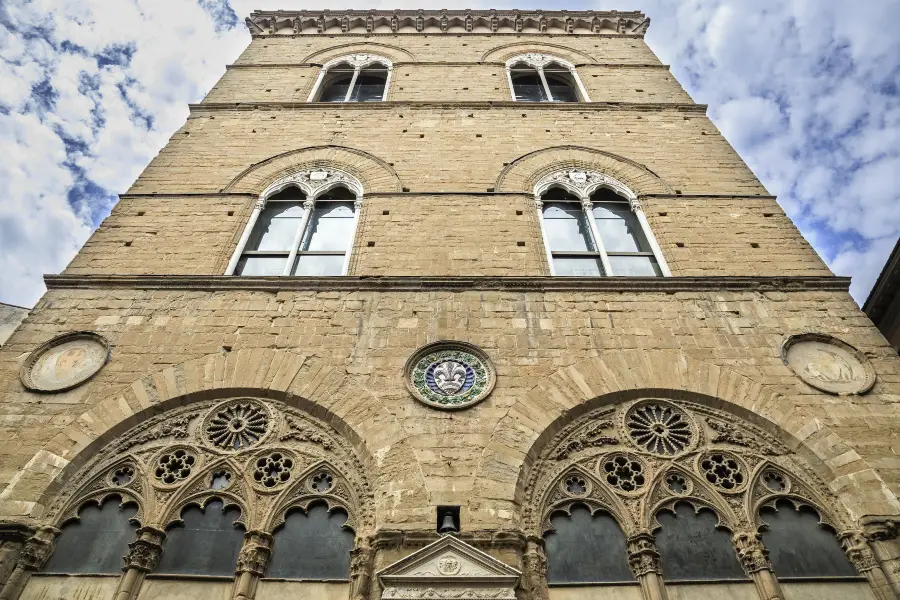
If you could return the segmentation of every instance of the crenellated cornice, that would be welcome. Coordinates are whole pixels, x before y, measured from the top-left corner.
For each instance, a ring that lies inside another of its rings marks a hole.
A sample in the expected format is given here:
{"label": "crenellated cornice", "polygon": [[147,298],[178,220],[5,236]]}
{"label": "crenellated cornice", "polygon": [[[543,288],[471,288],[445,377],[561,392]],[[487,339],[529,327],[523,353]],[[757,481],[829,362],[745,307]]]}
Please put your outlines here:
{"label": "crenellated cornice", "polygon": [[448,33],[456,34],[471,33],[485,34],[536,33],[588,35],[593,34],[610,34],[644,36],[651,20],[639,11],[564,11],[488,10],[365,10],[255,11],[245,20],[252,36],[323,34],[391,33],[395,34]]}

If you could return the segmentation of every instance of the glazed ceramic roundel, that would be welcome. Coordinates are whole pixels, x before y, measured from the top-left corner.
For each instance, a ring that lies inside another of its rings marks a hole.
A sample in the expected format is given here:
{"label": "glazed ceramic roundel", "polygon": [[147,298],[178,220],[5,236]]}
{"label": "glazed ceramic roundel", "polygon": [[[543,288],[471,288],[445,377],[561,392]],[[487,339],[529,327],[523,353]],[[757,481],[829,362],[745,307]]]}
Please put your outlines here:
{"label": "glazed ceramic roundel", "polygon": [[492,391],[495,381],[494,371],[486,354],[476,347],[463,342],[446,341],[426,345],[414,353],[407,362],[405,369],[405,375],[407,386],[416,398],[426,404],[435,408],[450,410],[469,407],[484,399]]}

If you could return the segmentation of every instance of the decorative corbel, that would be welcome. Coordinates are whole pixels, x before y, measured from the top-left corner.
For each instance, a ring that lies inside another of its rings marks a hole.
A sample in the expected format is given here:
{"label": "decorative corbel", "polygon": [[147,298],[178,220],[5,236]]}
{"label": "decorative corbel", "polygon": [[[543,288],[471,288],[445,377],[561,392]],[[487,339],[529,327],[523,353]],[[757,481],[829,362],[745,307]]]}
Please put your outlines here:
{"label": "decorative corbel", "polygon": [[630,536],[627,540],[628,562],[634,576],[640,584],[644,600],[668,600],[662,577],[662,570],[660,556],[655,545],[655,538],[648,530]]}
{"label": "decorative corbel", "polygon": [[124,563],[123,574],[114,597],[115,600],[133,600],[137,597],[146,574],[152,572],[156,567],[163,550],[162,544],[166,537],[165,531],[150,527],[143,527],[137,530],[138,539],[129,544],[129,553],[123,557]]}
{"label": "decorative corbel", "polygon": [[842,531],[838,536],[847,557],[857,571],[867,579],[873,592],[878,600],[896,600],[900,598],[900,594],[895,588],[895,583],[888,580],[879,561],[862,532],[857,530]]}
{"label": "decorative corbel", "polygon": [[273,541],[272,535],[258,530],[252,530],[245,533],[243,544],[239,554],[235,571],[236,577],[233,590],[233,600],[253,600],[256,596],[259,580],[264,575],[271,556]]}
{"label": "decorative corbel", "polygon": [[547,576],[547,561],[543,539],[536,536],[529,536],[526,541],[526,548],[523,558],[523,572],[521,582],[521,586],[524,591],[526,600],[549,600]]}
{"label": "decorative corbel", "polygon": [[773,572],[768,556],[768,550],[764,547],[760,534],[752,531],[744,531],[733,534],[732,540],[738,559],[747,575],[753,580],[760,600],[782,600],[784,596],[779,583]]}
{"label": "decorative corbel", "polygon": [[55,539],[61,533],[57,528],[50,526],[44,526],[38,528],[32,537],[27,540],[20,554],[16,565],[0,593],[0,600],[15,600],[19,599],[33,572],[38,571],[49,558],[53,551]]}

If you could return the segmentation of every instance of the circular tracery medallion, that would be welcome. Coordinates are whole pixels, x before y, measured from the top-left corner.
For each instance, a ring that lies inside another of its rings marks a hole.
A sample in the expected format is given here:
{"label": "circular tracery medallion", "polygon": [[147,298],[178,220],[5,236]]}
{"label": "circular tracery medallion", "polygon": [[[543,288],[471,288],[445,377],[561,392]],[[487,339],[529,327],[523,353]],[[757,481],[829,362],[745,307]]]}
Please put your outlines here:
{"label": "circular tracery medallion", "polygon": [[437,342],[423,347],[416,351],[407,362],[405,368],[405,378],[408,387],[415,397],[427,405],[441,409],[449,410],[466,408],[484,399],[493,389],[496,377],[492,366],[487,355],[475,346],[461,342]]}
{"label": "circular tracery medallion", "polygon": [[821,334],[809,333],[790,337],[782,346],[782,360],[790,368],[807,384],[822,391],[837,395],[862,394],[871,389],[875,382],[875,371],[864,355],[855,348],[836,338]]}
{"label": "circular tracery medallion", "polygon": [[20,373],[20,379],[27,388],[38,391],[54,392],[70,389],[86,381],[96,374],[108,361],[110,352],[108,342],[103,337],[91,332],[74,332],[52,339],[33,351],[24,364]]}
{"label": "circular tracery medallion", "polygon": [[268,433],[272,420],[268,410],[263,404],[249,399],[238,399],[227,401],[214,408],[206,417],[203,427],[203,431],[206,438],[212,445],[225,450],[234,451],[244,450],[258,444]]}

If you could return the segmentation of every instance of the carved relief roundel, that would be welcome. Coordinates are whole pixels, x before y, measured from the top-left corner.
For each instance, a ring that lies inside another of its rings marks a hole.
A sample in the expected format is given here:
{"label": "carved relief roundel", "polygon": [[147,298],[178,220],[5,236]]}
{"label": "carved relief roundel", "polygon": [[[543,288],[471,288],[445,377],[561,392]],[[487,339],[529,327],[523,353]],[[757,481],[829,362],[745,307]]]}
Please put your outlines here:
{"label": "carved relief roundel", "polygon": [[782,346],[782,360],[790,368],[808,385],[825,392],[838,395],[862,394],[870,390],[874,384],[876,376],[874,369],[864,355],[857,349],[836,338],[820,334],[810,333],[790,337]]}
{"label": "carved relief roundel", "polygon": [[218,406],[206,417],[203,428],[204,435],[211,444],[222,449],[234,451],[243,450],[257,445],[268,433],[272,420],[268,410],[263,404],[247,399],[240,399],[226,402]]}
{"label": "carved relief roundel", "polygon": [[407,362],[405,368],[405,377],[408,388],[416,398],[425,404],[439,409],[448,410],[467,408],[483,400],[493,389],[496,379],[494,370],[487,355],[475,346],[462,342],[437,342],[423,347],[414,353]]}
{"label": "carved relief roundel", "polygon": [[67,390],[77,386],[94,376],[107,362],[110,354],[109,345],[105,338],[92,332],[75,332],[52,339],[31,353],[22,368],[20,378],[25,387],[32,390],[48,392],[55,392]]}
{"label": "carved relief roundel", "polygon": [[693,446],[696,440],[696,427],[684,411],[672,404],[656,400],[635,404],[625,414],[624,424],[628,436],[635,445],[653,454],[660,456],[674,456],[682,454]]}

